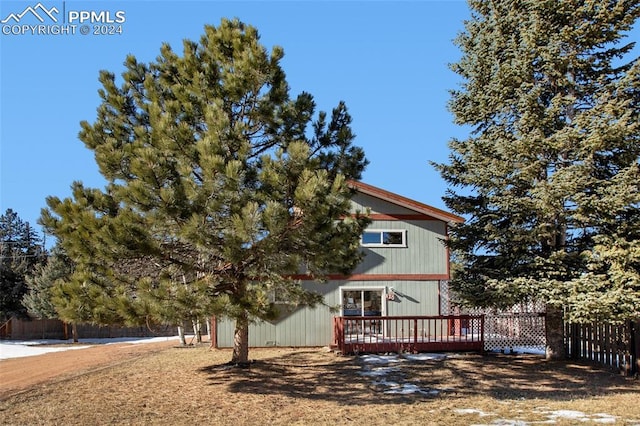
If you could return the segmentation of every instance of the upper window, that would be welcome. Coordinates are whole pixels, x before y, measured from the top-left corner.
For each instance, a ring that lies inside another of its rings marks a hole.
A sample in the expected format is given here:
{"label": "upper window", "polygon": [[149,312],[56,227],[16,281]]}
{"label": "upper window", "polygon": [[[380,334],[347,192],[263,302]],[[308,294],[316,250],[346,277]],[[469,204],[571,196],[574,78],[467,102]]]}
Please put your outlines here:
{"label": "upper window", "polygon": [[368,247],[407,247],[406,234],[406,230],[368,230],[363,233],[361,241],[363,246]]}

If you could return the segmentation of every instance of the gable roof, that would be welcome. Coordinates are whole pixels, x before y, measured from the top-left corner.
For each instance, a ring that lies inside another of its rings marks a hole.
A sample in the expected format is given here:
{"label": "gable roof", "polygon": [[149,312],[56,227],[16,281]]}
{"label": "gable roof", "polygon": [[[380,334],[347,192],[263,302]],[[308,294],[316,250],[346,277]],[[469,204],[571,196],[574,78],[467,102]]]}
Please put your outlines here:
{"label": "gable roof", "polygon": [[359,192],[397,205],[414,211],[418,213],[427,215],[445,222],[452,223],[463,223],[465,219],[460,216],[445,211],[419,202],[374,186],[357,181],[349,181],[349,186],[353,188]]}

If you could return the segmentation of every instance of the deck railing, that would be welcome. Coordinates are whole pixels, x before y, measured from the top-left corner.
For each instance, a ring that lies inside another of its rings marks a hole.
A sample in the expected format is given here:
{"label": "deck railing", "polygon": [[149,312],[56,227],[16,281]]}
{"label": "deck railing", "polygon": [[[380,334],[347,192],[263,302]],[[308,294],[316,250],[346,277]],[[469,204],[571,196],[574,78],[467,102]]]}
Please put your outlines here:
{"label": "deck railing", "polygon": [[408,352],[477,351],[483,351],[484,341],[484,315],[452,315],[450,316],[348,316],[334,317],[334,346],[343,354],[364,353]]}

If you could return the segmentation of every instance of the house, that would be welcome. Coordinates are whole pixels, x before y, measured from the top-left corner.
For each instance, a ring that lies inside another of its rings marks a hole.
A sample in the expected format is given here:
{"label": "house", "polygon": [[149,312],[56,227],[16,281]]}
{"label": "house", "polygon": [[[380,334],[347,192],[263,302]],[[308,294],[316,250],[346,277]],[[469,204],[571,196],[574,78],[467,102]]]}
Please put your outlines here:
{"label": "house", "polygon": [[[359,182],[351,182],[356,192],[352,198],[353,212],[369,210],[372,222],[364,232],[361,242],[365,257],[362,263],[348,276],[332,276],[326,284],[303,279],[302,285],[306,288],[323,294],[326,306],[311,308],[302,307],[281,317],[277,322],[262,322],[251,325],[249,332],[249,343],[251,347],[277,346],[298,347],[326,346],[332,342],[334,316],[430,316],[441,315],[440,286],[449,279],[449,253],[442,240],[446,239],[449,224],[463,222],[461,217],[373,186]],[[233,321],[221,320],[216,322],[213,345],[221,348],[233,346]]]}

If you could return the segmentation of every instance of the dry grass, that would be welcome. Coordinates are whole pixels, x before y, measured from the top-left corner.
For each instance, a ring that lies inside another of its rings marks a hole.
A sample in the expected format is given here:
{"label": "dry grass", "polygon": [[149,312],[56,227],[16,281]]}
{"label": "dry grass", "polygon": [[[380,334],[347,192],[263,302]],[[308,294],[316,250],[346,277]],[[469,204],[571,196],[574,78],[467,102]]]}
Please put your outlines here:
{"label": "dry grass", "polygon": [[[463,355],[449,357],[443,360],[405,361],[387,365],[364,363],[360,357],[342,357],[317,349],[254,349],[250,355],[255,361],[248,369],[228,368],[225,364],[231,356],[227,350],[212,351],[203,346],[191,348],[172,348],[108,365],[83,375],[42,385],[0,401],[0,422],[9,425],[255,425],[333,425],[337,424],[398,425],[524,424],[554,420],[556,424],[596,424],[598,420],[615,418],[615,424],[640,424],[640,382],[586,365],[569,363],[548,363],[537,357],[494,355]],[[409,394],[388,394],[391,382],[415,385],[425,392]],[[571,410],[585,413],[580,420],[553,416],[560,410]]]}

